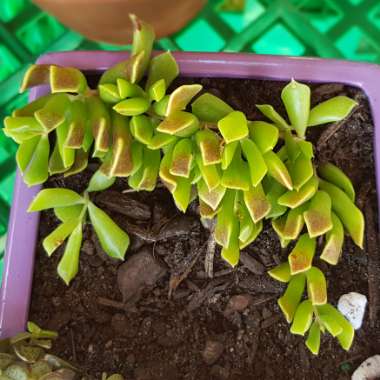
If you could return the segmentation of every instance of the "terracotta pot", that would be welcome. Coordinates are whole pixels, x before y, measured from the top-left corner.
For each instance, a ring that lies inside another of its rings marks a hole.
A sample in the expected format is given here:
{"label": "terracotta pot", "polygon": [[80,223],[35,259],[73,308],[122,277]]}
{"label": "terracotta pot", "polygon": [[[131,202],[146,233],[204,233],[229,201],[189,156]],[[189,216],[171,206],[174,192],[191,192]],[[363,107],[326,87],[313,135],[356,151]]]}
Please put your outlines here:
{"label": "terracotta pot", "polygon": [[126,44],[131,42],[131,35],[132,29],[128,14],[133,13],[153,26],[156,32],[157,37],[162,37],[173,33],[183,27],[187,22],[193,18],[204,5],[207,0],[33,0],[37,5],[47,12],[55,16],[60,22],[90,39],[100,41],[116,44]]}

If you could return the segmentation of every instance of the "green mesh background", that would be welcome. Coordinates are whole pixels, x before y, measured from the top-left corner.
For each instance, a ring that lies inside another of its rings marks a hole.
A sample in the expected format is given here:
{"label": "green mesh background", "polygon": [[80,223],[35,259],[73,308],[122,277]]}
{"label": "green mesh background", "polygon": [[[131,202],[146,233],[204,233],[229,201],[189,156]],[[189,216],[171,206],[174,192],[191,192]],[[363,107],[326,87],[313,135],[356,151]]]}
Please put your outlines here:
{"label": "green mesh background", "polygon": [[[163,38],[155,44],[157,49],[197,51],[243,51],[264,54],[303,55],[380,62],[380,2],[376,0],[245,0],[210,0],[197,17],[182,30],[168,38]],[[28,0],[0,0],[0,121],[13,110],[26,102],[27,94],[18,94],[19,84],[26,67],[44,52],[56,51],[94,49],[115,50],[128,48],[89,41],[77,33],[67,29],[53,18],[40,10]],[[15,165],[14,160],[15,146],[0,133],[0,258],[3,251],[15,173]]]}

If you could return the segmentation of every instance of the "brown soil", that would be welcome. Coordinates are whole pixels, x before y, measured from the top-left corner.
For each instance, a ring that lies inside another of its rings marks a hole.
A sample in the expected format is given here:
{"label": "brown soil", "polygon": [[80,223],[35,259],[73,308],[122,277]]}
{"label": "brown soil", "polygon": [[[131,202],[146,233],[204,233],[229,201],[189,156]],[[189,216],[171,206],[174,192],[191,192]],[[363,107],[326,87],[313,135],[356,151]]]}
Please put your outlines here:
{"label": "brown soil", "polygon": [[[86,227],[79,274],[69,288],[57,278],[56,268],[61,252],[48,259],[39,243],[37,255],[30,319],[47,328],[55,329],[60,333],[53,352],[77,363],[93,378],[100,378],[101,372],[119,372],[131,380],[274,379],[347,379],[361,361],[380,350],[380,325],[378,320],[371,328],[367,309],[364,325],[358,332],[350,352],[344,352],[333,338],[326,334],[323,338],[319,357],[314,357],[305,347],[303,338],[289,334],[289,327],[280,312],[276,302],[283,290],[282,286],[268,277],[265,272],[287,256],[288,250],[282,251],[277,238],[268,226],[256,241],[243,252],[243,263],[233,270],[221,260],[217,251],[214,262],[214,279],[206,278],[204,268],[205,246],[208,236],[196,214],[196,205],[192,205],[186,215],[181,215],[175,208],[166,190],[158,189],[152,193],[133,193],[121,195],[121,191],[127,187],[125,181],[119,179],[111,190],[94,199],[132,236],[132,244],[119,279],[123,294],[119,290],[117,275],[120,264],[106,257],[93,235],[90,226]],[[318,145],[317,160],[332,160],[352,178],[362,206],[366,202],[377,221],[373,149],[373,125],[366,98],[362,92],[356,89],[331,84],[314,86],[313,104],[341,93],[357,98],[360,106],[326,142]],[[262,118],[254,105],[258,103],[272,103],[284,113],[278,99],[284,83],[229,79],[199,79],[181,78],[178,83],[200,82],[208,90],[222,97],[236,109],[244,111],[250,119]],[[322,267],[328,279],[329,299],[334,305],[342,293],[355,291],[368,295],[368,252],[360,250],[347,238],[342,259],[338,266],[331,267],[316,259],[316,265]],[[48,186],[63,186],[82,191],[95,167],[92,163],[85,173],[66,179],[56,178],[49,181]],[[41,239],[58,224],[52,213],[42,213],[40,232]],[[173,284],[193,263],[192,270],[169,299],[169,282]],[[311,138],[317,142],[324,128],[314,128]],[[371,300],[380,292],[372,282]],[[134,283],[127,278],[136,278]]]}

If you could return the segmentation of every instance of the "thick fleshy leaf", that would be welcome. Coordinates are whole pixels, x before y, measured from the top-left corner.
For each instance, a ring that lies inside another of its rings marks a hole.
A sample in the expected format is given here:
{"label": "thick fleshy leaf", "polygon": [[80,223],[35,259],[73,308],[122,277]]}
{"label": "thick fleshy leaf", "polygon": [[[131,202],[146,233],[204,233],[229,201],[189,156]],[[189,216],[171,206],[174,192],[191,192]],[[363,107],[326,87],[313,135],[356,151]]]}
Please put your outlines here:
{"label": "thick fleshy leaf", "polygon": [[320,346],[320,332],[321,334],[319,323],[316,321],[314,321],[311,326],[310,330],[309,331],[308,337],[306,341],[306,345],[311,352],[315,355],[318,355]]}
{"label": "thick fleshy leaf", "polygon": [[62,92],[66,93],[70,92],[75,93],[82,93],[88,89],[87,81],[83,73],[77,69],[72,67],[63,67],[52,65],[50,68],[50,82],[51,92],[54,93]]}
{"label": "thick fleshy leaf", "polygon": [[34,117],[6,117],[4,120],[4,126],[3,131],[5,135],[12,138],[15,142],[19,144],[32,138],[38,136],[42,135],[46,133],[44,129],[38,122]]}
{"label": "thick fleshy leaf", "polygon": [[171,135],[175,135],[181,137],[187,137],[191,135],[199,129],[199,122],[197,118],[189,112],[181,111],[175,111],[163,120],[157,127],[157,131]]}
{"label": "thick fleshy leaf", "polygon": [[309,237],[316,237],[324,234],[328,231],[333,227],[331,215],[331,200],[329,196],[326,192],[322,191],[317,191],[313,198],[312,198],[307,210],[304,213],[304,217],[308,231]]}
{"label": "thick fleshy leaf", "polygon": [[254,121],[248,123],[249,130],[250,136],[254,143],[255,143],[262,153],[265,153],[270,150],[273,150],[277,143],[279,135],[279,131],[277,127],[272,124],[262,121]]}
{"label": "thick fleshy leaf", "polygon": [[143,152],[143,158],[142,165],[139,170],[130,176],[128,182],[132,188],[140,190],[153,191],[156,185],[159,170],[160,166],[160,152],[157,150],[152,150],[145,148]]}
{"label": "thick fleshy leaf", "polygon": [[105,190],[113,185],[116,179],[115,177],[109,177],[107,176],[99,170],[97,170],[93,175],[90,180],[89,184],[86,190],[88,192],[92,192]]}
{"label": "thick fleshy leaf", "polygon": [[248,127],[247,120],[243,112],[237,111],[233,111],[223,118],[218,121],[218,128],[223,138],[227,144],[236,141],[240,140],[248,136],[249,130],[248,132]]}
{"label": "thick fleshy leaf", "polygon": [[115,84],[109,83],[105,83],[107,84],[101,84],[98,86],[99,94],[100,98],[106,103],[114,104],[120,101],[121,99],[118,86]]}
{"label": "thick fleshy leaf", "polygon": [[320,189],[326,191],[330,197],[332,202],[332,209],[338,216],[349,233],[355,244],[361,248],[363,247],[364,231],[364,227],[365,223],[363,214],[360,210],[342,190],[338,187],[324,180],[320,180]]}
{"label": "thick fleshy leaf", "polygon": [[54,208],[54,212],[56,217],[62,222],[66,222],[70,220],[77,219],[79,218],[85,206],[82,204],[77,204],[75,205],[62,207],[58,207]]}
{"label": "thick fleshy leaf", "polygon": [[261,220],[260,222],[257,223],[253,223],[252,221],[252,228],[249,235],[243,238],[243,236],[240,240],[240,234],[239,237],[239,248],[242,249],[243,249],[253,242],[259,235],[261,232],[263,228],[263,224]]}
{"label": "thick fleshy leaf", "polygon": [[229,144],[225,144],[223,149],[222,156],[221,164],[222,170],[223,170],[227,169],[231,162],[234,156],[236,150],[239,144],[238,140]]}
{"label": "thick fleshy leaf", "polygon": [[294,162],[289,162],[287,165],[290,175],[292,179],[294,190],[299,191],[303,185],[304,185],[310,180],[314,173],[313,165],[311,159],[307,158],[301,153]]}
{"label": "thick fleshy leaf", "polygon": [[180,139],[175,145],[173,151],[172,161],[170,167],[170,173],[175,176],[186,177],[184,178],[189,178],[193,160],[193,150],[192,141],[189,139]]}
{"label": "thick fleshy leaf", "polygon": [[268,170],[268,174],[289,190],[292,190],[293,188],[292,180],[288,171],[285,165],[274,151],[269,151],[263,155]]}
{"label": "thick fleshy leaf", "polygon": [[321,177],[322,178],[338,187],[345,192],[352,202],[355,202],[355,191],[352,183],[348,176],[338,167],[330,163],[326,163],[318,166],[318,172]]}
{"label": "thick fleshy leaf", "polygon": [[125,177],[131,174],[133,170],[132,151],[131,152],[132,138],[129,127],[129,120],[126,118],[116,113],[112,113],[113,139],[112,148],[107,157],[104,161],[100,169],[107,177]]}
{"label": "thick fleshy leaf", "polygon": [[19,170],[20,168],[21,173],[24,173],[27,168],[39,141],[40,137],[36,136],[21,143],[18,148],[17,151],[16,156],[16,160]]}
{"label": "thick fleshy leaf", "polygon": [[64,145],[68,148],[78,149],[82,147],[84,140],[86,130],[87,120],[87,109],[86,104],[80,100],[76,100],[71,103],[70,111],[69,124],[68,131]]}
{"label": "thick fleshy leaf", "polygon": [[235,151],[235,155],[231,163],[226,170],[222,173],[221,184],[225,187],[231,189],[241,190],[248,191],[251,185],[251,181],[249,167],[247,163],[242,159],[241,154],[241,149],[239,148]]}
{"label": "thick fleshy leaf", "polygon": [[158,55],[152,58],[150,63],[146,88],[147,89],[156,82],[161,79],[165,79],[166,88],[168,88],[174,79],[178,76],[179,72],[179,68],[177,62],[169,51]]}
{"label": "thick fleshy leaf", "polygon": [[158,102],[165,96],[166,91],[166,87],[165,80],[163,79],[159,79],[149,87],[148,92],[149,97],[150,99],[155,101]]}
{"label": "thick fleshy leaf", "polygon": [[62,173],[66,171],[67,169],[64,165],[60,154],[59,149],[57,142],[56,142],[52,153],[50,157],[48,166],[49,174],[52,175]]}
{"label": "thick fleshy leaf", "polygon": [[88,155],[89,153],[84,151],[83,149],[77,149],[75,153],[75,160],[73,165],[64,173],[64,177],[66,177],[77,174],[81,172],[87,168],[88,162]]}
{"label": "thick fleshy leaf", "polygon": [[172,174],[171,174],[170,170],[172,162],[173,156],[173,151],[174,147],[172,144],[167,150],[164,154],[161,161],[159,171],[159,175],[161,179],[165,184],[171,193],[172,192],[174,191],[177,185],[177,182],[178,178]]}
{"label": "thick fleshy leaf", "polygon": [[209,93],[205,93],[196,99],[192,104],[192,110],[193,114],[197,116],[200,120],[212,123],[216,123],[220,120],[225,117],[232,112],[233,112],[233,108],[219,98]]}
{"label": "thick fleshy leaf", "polygon": [[262,219],[270,212],[271,206],[270,202],[267,199],[261,184],[260,184],[255,187],[250,186],[248,190],[243,192],[243,196],[245,204],[249,212],[254,223],[258,223]]}
{"label": "thick fleshy leaf", "polygon": [[202,177],[210,191],[214,189],[221,184],[221,176],[220,169],[219,165],[210,165],[204,166],[202,158],[200,154],[196,154],[195,156],[197,165],[201,173]]}
{"label": "thick fleshy leaf", "polygon": [[288,191],[278,198],[278,203],[283,206],[286,206],[292,209],[298,207],[303,204],[309,200],[314,196],[317,191],[318,187],[318,180],[316,177],[312,177],[310,180],[297,191],[296,190]]}
{"label": "thick fleshy leaf", "polygon": [[309,299],[310,299],[313,305],[324,305],[327,301],[327,288],[325,276],[321,270],[315,267],[311,267],[306,273]]}
{"label": "thick fleshy leaf", "polygon": [[292,126],[296,131],[298,136],[302,138],[304,137],[308,123],[310,108],[310,88],[306,85],[299,83],[293,80],[282,90],[281,97],[284,104],[290,121]]}
{"label": "thick fleshy leaf", "polygon": [[32,186],[43,183],[47,180],[48,176],[48,163],[49,159],[50,147],[49,143],[48,136],[41,136],[37,145],[34,151],[30,161],[28,167],[24,173],[23,180],[28,186]]}
{"label": "thick fleshy leaf", "polygon": [[311,142],[304,140],[298,140],[298,145],[301,151],[306,158],[312,159],[314,156],[314,150],[313,145]]}
{"label": "thick fleshy leaf", "polygon": [[128,236],[106,213],[96,206],[91,202],[89,202],[88,205],[89,216],[92,224],[97,235],[100,243],[103,249],[109,256],[114,258],[123,260],[130,241]]}
{"label": "thick fleshy leaf", "polygon": [[59,276],[66,283],[67,287],[78,272],[79,266],[79,262],[80,250],[82,242],[82,223],[80,222],[71,234],[67,242],[64,253],[58,265],[57,270]]}
{"label": "thick fleshy leaf", "polygon": [[268,219],[277,218],[283,215],[287,211],[287,207],[278,204],[278,198],[288,190],[271,177],[266,177],[263,182],[263,185],[267,200],[271,203],[271,211],[267,214],[266,218]]}
{"label": "thick fleshy leaf", "polygon": [[239,231],[238,228],[238,221],[234,213],[234,208],[236,195],[236,191],[232,190],[227,190],[223,199],[221,203],[220,210],[217,216],[217,220],[214,233],[215,239],[217,243],[224,247],[229,247],[230,245],[233,233],[237,234],[236,235],[236,240],[238,240]]}
{"label": "thick fleshy leaf", "polygon": [[69,130],[69,125],[67,121],[65,121],[65,122],[58,126],[56,130],[56,141],[58,145],[59,153],[64,167],[67,168],[71,167],[73,165],[75,158],[75,150],[71,148],[67,148],[65,145],[66,138]]}
{"label": "thick fleshy leaf", "polygon": [[224,247],[222,247],[221,253],[221,257],[228,263],[233,267],[234,267],[238,264],[240,256],[239,240],[238,239],[239,230],[238,223],[233,223],[232,226],[231,236],[229,242],[228,246]]}
{"label": "thick fleshy leaf", "polygon": [[32,64],[28,69],[24,75],[22,83],[20,88],[20,92],[22,92],[29,88],[33,87],[38,85],[49,84],[50,70],[50,65],[46,64]]}
{"label": "thick fleshy leaf", "polygon": [[43,242],[43,246],[48,256],[51,256],[56,249],[61,246],[68,236],[72,233],[79,223],[79,219],[69,219],[61,224],[48,235],[44,238]]}
{"label": "thick fleshy leaf", "polygon": [[34,115],[36,119],[44,128],[46,132],[50,132],[60,126],[65,120],[69,113],[71,109],[71,102],[67,94],[54,94],[46,103],[43,108],[40,109],[35,112]]}
{"label": "thick fleshy leaf", "polygon": [[146,94],[144,90],[138,85],[130,82],[125,79],[121,78],[117,78],[119,79],[116,79],[116,83],[117,87],[119,100],[122,99],[128,98],[141,97],[145,98]]}
{"label": "thick fleshy leaf", "polygon": [[320,103],[316,106],[311,109],[310,112],[308,122],[308,126],[313,126],[320,125],[332,122],[336,122],[341,120],[348,116],[352,110],[358,103],[352,99],[345,96],[337,96]]}
{"label": "thick fleshy leaf", "polygon": [[190,202],[191,198],[191,193],[192,187],[191,180],[188,178],[179,177],[177,180],[177,185],[175,189],[172,193],[173,198],[178,209],[184,213],[185,213]]}
{"label": "thick fleshy leaf", "polygon": [[200,199],[199,202],[199,213],[201,217],[201,218],[206,219],[214,219],[214,218],[217,214],[219,210],[214,210],[210,207],[204,202]]}
{"label": "thick fleshy leaf", "polygon": [[287,153],[287,155],[291,162],[294,162],[298,157],[301,153],[301,150],[298,143],[301,139],[293,135],[291,131],[285,131],[284,134],[285,146]]}
{"label": "thick fleshy leaf", "polygon": [[264,177],[268,170],[266,164],[262,155],[260,151],[256,145],[252,140],[248,139],[244,139],[240,141],[241,146],[244,156],[248,163],[250,173],[251,183],[253,186],[257,186],[261,181]]}
{"label": "thick fleshy leaf", "polygon": [[273,106],[267,104],[264,104],[255,106],[269,119],[281,130],[288,130],[291,128],[288,124],[282,117],[273,107]]}
{"label": "thick fleshy leaf", "polygon": [[299,274],[292,277],[283,296],[278,299],[278,303],[288,323],[291,323],[294,317],[296,311],[301,299],[304,292],[305,286],[305,274]]}
{"label": "thick fleshy leaf", "polygon": [[238,201],[236,205],[235,203],[235,209],[236,207],[235,213],[239,220],[239,239],[240,243],[246,241],[250,236],[254,227],[254,224],[251,217],[249,212],[244,202],[243,197],[241,192],[239,192],[238,195]]}
{"label": "thick fleshy leaf", "polygon": [[95,96],[91,96],[86,99],[88,114],[89,119],[88,120],[89,126],[92,131],[93,136],[95,141],[94,148],[94,157],[104,154],[108,151],[111,141],[111,120],[110,115],[106,107],[103,102],[99,98]]}
{"label": "thick fleshy leaf", "polygon": [[291,278],[290,267],[289,262],[285,262],[278,265],[269,271],[268,272],[269,275],[276,280],[281,282],[285,282],[285,283],[289,282]]}
{"label": "thick fleshy leaf", "polygon": [[329,315],[339,323],[342,328],[342,332],[337,336],[339,342],[343,349],[348,351],[352,344],[355,332],[353,327],[349,321],[345,319],[343,315],[330,304],[326,304],[318,307],[318,313],[320,314]]}
{"label": "thick fleshy leaf", "polygon": [[343,329],[342,328],[338,322],[332,315],[326,314],[318,314],[318,317],[324,328],[334,337],[335,337],[341,333]]}
{"label": "thick fleshy leaf", "polygon": [[29,117],[34,116],[34,113],[40,109],[43,108],[47,101],[54,96],[56,95],[50,93],[49,94],[42,96],[31,102],[20,108],[13,110],[12,115],[12,117],[29,116]]}
{"label": "thick fleshy leaf", "polygon": [[137,115],[139,116],[134,116],[131,118],[130,125],[131,132],[134,138],[144,144],[147,145],[149,144],[153,136],[154,128],[152,123],[149,117],[145,115]]}
{"label": "thick fleshy leaf", "polygon": [[342,224],[339,218],[332,212],[331,213],[332,225],[332,229],[327,232],[325,245],[322,252],[320,258],[325,261],[332,265],[336,265],[338,262],[341,255],[344,241],[344,229]]}
{"label": "thick fleshy leaf", "polygon": [[313,259],[315,252],[316,247],[316,243],[315,239],[309,237],[308,234],[301,235],[292,251],[291,252],[288,258],[290,269],[291,274],[293,275],[307,271],[311,268]]}
{"label": "thick fleshy leaf", "polygon": [[220,185],[216,187],[212,190],[210,191],[207,186],[203,179],[200,179],[197,183],[198,194],[200,199],[204,202],[215,211],[218,207],[223,198],[226,191],[225,187]]}
{"label": "thick fleshy leaf", "polygon": [[203,161],[204,165],[216,164],[222,162],[221,151],[221,140],[219,136],[214,132],[209,129],[204,129],[197,132],[195,136],[196,142],[199,148]]}
{"label": "thick fleshy leaf", "polygon": [[304,300],[306,301],[301,302],[297,308],[290,331],[290,333],[304,336],[309,329],[312,323],[313,315],[313,304],[308,300]]}
{"label": "thick fleshy leaf", "polygon": [[176,136],[170,135],[166,133],[157,132],[152,138],[148,146],[149,149],[153,150],[157,150],[163,148],[176,141],[177,140]]}
{"label": "thick fleshy leaf", "polygon": [[305,205],[303,205],[291,210],[284,215],[272,221],[272,225],[274,229],[281,239],[286,240],[291,240],[296,239],[302,230],[304,223],[303,213],[305,210]]}
{"label": "thick fleshy leaf", "polygon": [[169,100],[169,95],[165,95],[160,101],[156,102],[153,103],[153,110],[157,116],[164,118],[166,116],[166,112]]}
{"label": "thick fleshy leaf", "polygon": [[172,112],[184,110],[190,102],[194,96],[198,94],[202,89],[202,85],[196,84],[190,84],[188,85],[182,85],[177,88],[170,94],[166,111],[166,115],[170,115]]}
{"label": "thick fleshy leaf", "polygon": [[125,116],[131,116],[140,115],[144,113],[149,109],[150,105],[149,101],[147,99],[140,97],[136,97],[134,98],[130,98],[121,101],[114,106],[113,107],[114,110],[118,113]]}
{"label": "thick fleshy leaf", "polygon": [[63,207],[85,203],[84,198],[74,191],[68,189],[58,188],[47,188],[42,190],[41,190],[33,200],[29,206],[28,212],[33,212],[58,207]]}

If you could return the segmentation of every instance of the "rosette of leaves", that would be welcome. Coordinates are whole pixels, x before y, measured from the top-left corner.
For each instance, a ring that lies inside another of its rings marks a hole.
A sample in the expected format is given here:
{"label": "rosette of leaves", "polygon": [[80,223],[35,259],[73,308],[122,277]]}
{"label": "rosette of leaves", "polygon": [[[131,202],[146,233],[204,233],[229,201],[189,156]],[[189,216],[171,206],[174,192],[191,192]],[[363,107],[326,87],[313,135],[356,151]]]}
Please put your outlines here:
{"label": "rosette of leaves", "polygon": [[108,256],[115,259],[123,260],[129,245],[129,238],[126,232],[119,227],[106,213],[95,205],[89,198],[89,193],[106,189],[114,183],[115,179],[106,177],[101,171],[97,171],[91,179],[89,185],[83,195],[78,194],[72,190],[60,188],[46,188],[40,191],[31,203],[27,212],[35,212],[49,209],[53,209],[56,216],[61,222],[49,235],[45,237],[42,243],[46,253],[50,256],[67,240],[63,255],[58,265],[57,271],[59,276],[68,285],[78,272],[79,268],[79,259],[82,242],[82,233],[84,225],[88,216],[98,238],[101,246]]}

